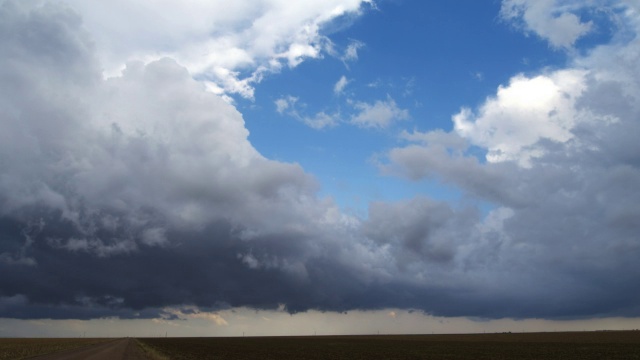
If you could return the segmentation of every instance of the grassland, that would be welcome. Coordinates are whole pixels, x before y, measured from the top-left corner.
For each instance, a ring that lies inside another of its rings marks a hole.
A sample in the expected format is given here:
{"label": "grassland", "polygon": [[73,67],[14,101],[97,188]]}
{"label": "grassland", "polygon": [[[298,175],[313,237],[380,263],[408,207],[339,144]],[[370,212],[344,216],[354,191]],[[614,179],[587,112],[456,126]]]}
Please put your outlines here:
{"label": "grassland", "polygon": [[621,360],[640,359],[640,331],[613,331],[609,332],[587,332],[461,335],[345,336],[281,337],[211,338],[146,338],[138,339],[145,345],[173,360],[212,359],[444,359],[450,360],[459,359],[490,360],[509,359],[578,359],[582,360],[597,359]]}
{"label": "grassland", "polygon": [[112,340],[113,339],[93,338],[0,338],[0,360],[13,360],[24,359],[38,355],[47,354],[69,349],[77,348],[101,342]]}

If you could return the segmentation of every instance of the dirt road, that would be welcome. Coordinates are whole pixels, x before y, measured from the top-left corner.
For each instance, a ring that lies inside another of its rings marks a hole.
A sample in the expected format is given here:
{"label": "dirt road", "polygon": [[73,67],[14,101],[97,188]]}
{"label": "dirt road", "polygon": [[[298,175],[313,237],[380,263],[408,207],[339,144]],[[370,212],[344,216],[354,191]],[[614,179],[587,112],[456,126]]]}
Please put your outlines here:
{"label": "dirt road", "polygon": [[133,339],[125,338],[89,346],[78,349],[64,351],[53,354],[44,355],[32,358],[32,360],[149,360],[140,349]]}

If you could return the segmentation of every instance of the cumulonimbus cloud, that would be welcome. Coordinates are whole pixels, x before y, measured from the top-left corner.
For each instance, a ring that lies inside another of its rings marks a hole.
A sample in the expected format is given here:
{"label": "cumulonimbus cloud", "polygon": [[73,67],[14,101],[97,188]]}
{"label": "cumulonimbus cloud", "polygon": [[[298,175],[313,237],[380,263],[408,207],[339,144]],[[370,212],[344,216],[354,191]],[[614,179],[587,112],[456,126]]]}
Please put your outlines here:
{"label": "cumulonimbus cloud", "polygon": [[[575,58],[570,68],[516,77],[474,111],[470,110],[454,131],[412,132],[402,136],[412,144],[390,150],[381,165],[384,171],[418,180],[429,176],[454,185],[466,194],[495,204],[487,214],[472,205],[462,206],[422,197],[401,201],[371,203],[368,219],[344,215],[331,200],[317,197],[317,182],[298,165],[266,159],[252,147],[240,112],[193,78],[194,74],[171,58],[129,63],[119,76],[103,78],[99,45],[82,24],[82,15],[55,2],[42,5],[19,1],[2,1],[0,9],[0,169],[0,317],[21,318],[162,317],[170,309],[196,309],[204,317],[220,308],[242,306],[261,309],[284,307],[289,311],[411,308],[447,316],[510,317],[632,316],[640,313],[637,305],[639,188],[640,78],[637,38],[628,38],[595,48],[589,55]],[[519,113],[532,111],[512,98],[538,87],[554,89],[549,98],[533,103],[535,116],[519,118]],[[637,8],[629,7],[621,31],[637,33]],[[490,152],[496,148],[510,155],[496,159],[477,156],[478,151]],[[533,136],[522,135],[530,121],[540,121]],[[502,136],[510,126],[517,137]],[[566,76],[581,85],[575,88]]]}

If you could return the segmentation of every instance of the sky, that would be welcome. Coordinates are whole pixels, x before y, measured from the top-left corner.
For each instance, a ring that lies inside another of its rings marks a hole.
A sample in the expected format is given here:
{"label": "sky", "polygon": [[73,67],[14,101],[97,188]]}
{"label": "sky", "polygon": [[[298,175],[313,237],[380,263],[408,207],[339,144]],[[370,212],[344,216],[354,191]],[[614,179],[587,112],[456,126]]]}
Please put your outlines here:
{"label": "sky", "polygon": [[640,329],[640,141],[640,3],[636,0],[482,0],[423,1],[413,0],[238,0],[233,2],[214,0],[167,1],[0,0],[0,336],[159,336],[209,336],[268,335]]}

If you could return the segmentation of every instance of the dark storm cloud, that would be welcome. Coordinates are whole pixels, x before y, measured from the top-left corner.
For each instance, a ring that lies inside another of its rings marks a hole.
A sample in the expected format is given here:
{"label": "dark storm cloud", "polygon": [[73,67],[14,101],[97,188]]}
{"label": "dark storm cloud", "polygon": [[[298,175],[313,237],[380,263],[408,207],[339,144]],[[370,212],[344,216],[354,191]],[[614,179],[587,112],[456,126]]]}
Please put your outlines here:
{"label": "dark storm cloud", "polygon": [[[470,195],[493,203],[498,208],[480,225],[498,225],[491,234],[483,234],[481,226],[464,246],[471,250],[464,260],[467,267],[490,277],[496,283],[484,285],[485,292],[475,295],[478,300],[488,294],[504,307],[500,312],[532,316],[556,317],[622,315],[637,316],[640,288],[635,280],[640,274],[640,267],[635,260],[640,256],[640,148],[637,136],[640,131],[640,81],[638,63],[639,41],[634,40],[599,47],[587,57],[576,60],[578,70],[549,72],[534,78],[519,77],[509,86],[500,89],[497,97],[489,99],[476,114],[462,112],[460,116],[471,120],[456,124],[456,129],[450,133],[439,132],[404,134],[413,144],[391,150],[381,168],[385,172],[403,176],[418,181],[424,178],[433,178],[456,185]],[[513,150],[502,154],[503,160],[483,163],[473,156],[468,145],[461,145],[464,140],[491,148]],[[518,138],[530,125],[533,132],[544,129],[536,142],[527,144],[526,136]],[[526,88],[529,101],[517,102],[511,96]],[[533,124],[504,116],[519,113],[531,118]],[[543,83],[549,101],[535,103]],[[533,118],[532,112],[553,107],[544,117]],[[514,135],[500,138],[500,126],[506,126]],[[558,96],[549,95],[547,85],[552,83]],[[563,141],[563,127],[570,130]],[[565,114],[566,119],[557,119],[557,114]],[[483,263],[484,256],[492,260]]]}
{"label": "dark storm cloud", "polygon": [[[206,90],[173,60],[128,64],[121,77],[102,79],[91,36],[83,30],[80,16],[64,6],[33,6],[21,1],[2,1],[0,11],[0,169],[0,317],[29,318],[167,317],[166,307],[189,305],[211,310],[240,306],[267,309],[342,311],[396,307],[418,309],[437,315],[489,317],[570,317],[638,314],[639,250],[640,185],[637,90],[635,43],[619,50],[623,66],[604,83],[594,74],[574,106],[589,113],[614,116],[617,121],[581,121],[572,128],[573,138],[565,143],[541,139],[535,144],[545,155],[533,158],[529,168],[511,162],[485,163],[467,155],[468,141],[451,132],[406,135],[417,143],[391,151],[385,169],[417,180],[431,176],[456,185],[467,193],[498,205],[486,218],[475,207],[461,207],[420,197],[402,202],[371,204],[367,221],[341,214],[333,203],[316,197],[317,183],[298,166],[265,159],[250,145],[240,112]],[[608,62],[594,54],[590,66],[601,70]]]}
{"label": "dark storm cloud", "polygon": [[[283,265],[291,275],[302,270],[304,242],[293,237],[308,236],[302,221],[325,208],[314,209],[314,181],[297,166],[273,162],[261,157],[246,140],[248,134],[239,112],[216,96],[209,94],[182,69],[169,59],[147,65],[129,64],[123,77],[102,81],[89,36],[82,30],[80,18],[68,8],[51,5],[33,7],[23,2],[2,2],[0,44],[5,51],[0,63],[2,129],[0,195],[1,236],[0,261],[3,274],[0,295],[3,299],[22,299],[25,306],[44,309],[51,305],[52,314],[68,314],[71,308],[94,317],[104,307],[105,314],[183,303],[210,305],[226,301],[261,306],[260,298],[247,288],[258,290],[270,283],[259,275],[273,277]],[[3,311],[3,316],[42,316],[42,311],[18,311],[13,305]],[[264,295],[264,304],[275,306],[284,300]],[[267,256],[260,251],[273,252],[278,256]],[[244,260],[251,256],[251,268]]]}
{"label": "dark storm cloud", "polygon": [[380,202],[371,204],[369,211],[369,218],[363,227],[364,233],[371,239],[381,246],[387,244],[401,253],[394,254],[399,266],[405,266],[412,262],[451,262],[455,255],[457,244],[460,240],[470,238],[472,225],[478,221],[478,214],[472,209],[464,210],[460,214],[445,203],[440,203],[426,199],[416,198],[409,202],[392,204]]}

